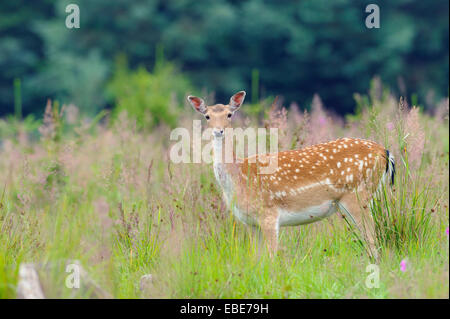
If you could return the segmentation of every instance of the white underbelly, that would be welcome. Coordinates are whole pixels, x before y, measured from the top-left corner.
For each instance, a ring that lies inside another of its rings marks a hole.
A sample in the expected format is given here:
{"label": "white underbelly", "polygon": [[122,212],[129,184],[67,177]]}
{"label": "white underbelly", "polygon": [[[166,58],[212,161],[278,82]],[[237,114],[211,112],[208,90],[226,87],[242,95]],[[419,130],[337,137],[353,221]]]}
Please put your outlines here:
{"label": "white underbelly", "polygon": [[314,222],[322,219],[327,217],[331,215],[335,212],[335,206],[332,201],[327,201],[322,204],[315,206],[311,206],[300,211],[290,211],[283,209],[278,209],[279,215],[279,226],[292,226],[306,224]]}

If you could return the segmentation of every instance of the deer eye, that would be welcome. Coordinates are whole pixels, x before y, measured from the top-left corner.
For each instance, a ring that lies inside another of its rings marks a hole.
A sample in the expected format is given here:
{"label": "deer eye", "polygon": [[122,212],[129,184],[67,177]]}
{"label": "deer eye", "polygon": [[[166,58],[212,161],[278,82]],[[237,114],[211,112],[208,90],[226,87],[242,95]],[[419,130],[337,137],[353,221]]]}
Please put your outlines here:
{"label": "deer eye", "polygon": [[232,116],[232,113],[230,113],[226,116],[229,118],[233,117]]}
{"label": "deer eye", "polygon": [[207,115],[205,116],[206,120],[209,120],[211,118],[209,117],[211,116]]}

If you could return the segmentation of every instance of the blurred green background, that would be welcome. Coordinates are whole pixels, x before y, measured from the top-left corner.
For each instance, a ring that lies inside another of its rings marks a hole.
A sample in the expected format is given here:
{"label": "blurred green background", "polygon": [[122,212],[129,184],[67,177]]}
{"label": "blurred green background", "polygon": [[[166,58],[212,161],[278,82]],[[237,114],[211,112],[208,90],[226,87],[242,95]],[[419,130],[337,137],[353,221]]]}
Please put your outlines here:
{"label": "blurred green background", "polygon": [[[150,104],[154,109],[151,125],[158,125],[158,115],[170,122],[170,116],[164,113],[167,105],[189,93],[204,94],[214,92],[216,100],[226,102],[235,91],[244,89],[249,93],[248,100],[280,94],[285,98],[285,104],[295,101],[304,107],[310,103],[314,93],[319,93],[327,107],[341,114],[351,112],[355,107],[354,92],[367,92],[372,77],[377,75],[399,95],[418,100],[426,109],[448,93],[449,47],[449,0],[412,1],[408,0],[385,1],[307,0],[302,1],[248,0],[218,0],[212,1],[192,0],[123,0],[31,1],[17,0],[0,2],[0,116],[16,112],[21,115],[42,113],[47,98],[57,99],[61,103],[75,103],[85,114],[95,114],[104,108],[132,108],[141,103]],[[381,29],[367,29],[365,25],[365,7],[372,2],[380,6]],[[65,28],[66,5],[70,3],[79,4],[81,23],[80,29]]]}

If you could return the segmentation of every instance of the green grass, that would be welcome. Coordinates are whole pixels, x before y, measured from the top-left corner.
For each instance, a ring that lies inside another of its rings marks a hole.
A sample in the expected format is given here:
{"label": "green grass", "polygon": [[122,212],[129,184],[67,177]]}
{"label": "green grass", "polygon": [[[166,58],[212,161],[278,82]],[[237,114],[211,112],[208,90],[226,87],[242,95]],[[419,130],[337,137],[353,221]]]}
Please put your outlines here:
{"label": "green grass", "polygon": [[[448,237],[445,233],[448,223],[448,122],[420,113],[420,126],[426,137],[419,163],[402,154],[402,138],[411,147],[411,142],[404,134],[379,131],[396,111],[397,102],[389,99],[375,102],[373,108],[380,107],[384,112],[369,109],[359,114],[353,128],[336,125],[328,128],[335,137],[357,135],[385,143],[393,151],[397,161],[397,180],[394,189],[383,188],[372,209],[377,223],[377,238],[380,246],[379,273],[380,287],[369,289],[365,284],[368,274],[365,269],[372,263],[345,221],[337,215],[323,221],[305,226],[282,228],[280,234],[280,250],[275,258],[270,258],[254,233],[235,219],[225,207],[214,179],[211,164],[167,164],[169,129],[162,127],[152,132],[139,132],[124,118],[113,126],[100,124],[85,130],[81,124],[55,138],[49,135],[36,142],[20,138],[20,132],[3,137],[0,152],[0,182],[2,193],[0,200],[0,298],[16,298],[19,263],[32,262],[48,266],[41,274],[46,296],[58,298],[90,298],[90,291],[75,291],[64,286],[67,275],[63,266],[67,260],[78,260],[101,287],[115,298],[449,298],[449,274]],[[151,273],[155,278],[150,286],[141,292],[140,277]],[[294,133],[296,122],[286,124],[289,131]],[[400,270],[401,260],[407,260],[406,272]],[[181,125],[189,126],[190,116]],[[2,122],[0,126],[5,127],[9,122]]]}

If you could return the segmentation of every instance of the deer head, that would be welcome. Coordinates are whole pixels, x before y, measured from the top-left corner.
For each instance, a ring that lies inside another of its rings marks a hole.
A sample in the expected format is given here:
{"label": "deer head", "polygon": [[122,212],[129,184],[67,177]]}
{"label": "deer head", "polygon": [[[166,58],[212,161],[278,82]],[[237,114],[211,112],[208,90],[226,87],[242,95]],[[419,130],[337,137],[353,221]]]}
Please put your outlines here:
{"label": "deer head", "polygon": [[240,91],[235,94],[230,98],[230,102],[226,105],[222,104],[217,104],[209,106],[206,105],[203,99],[193,96],[188,96],[188,100],[195,110],[200,113],[203,114],[208,123],[208,127],[212,129],[212,133],[214,138],[223,138],[225,129],[231,127],[231,122],[233,115],[241,106],[244,100],[246,94],[245,91]]}

